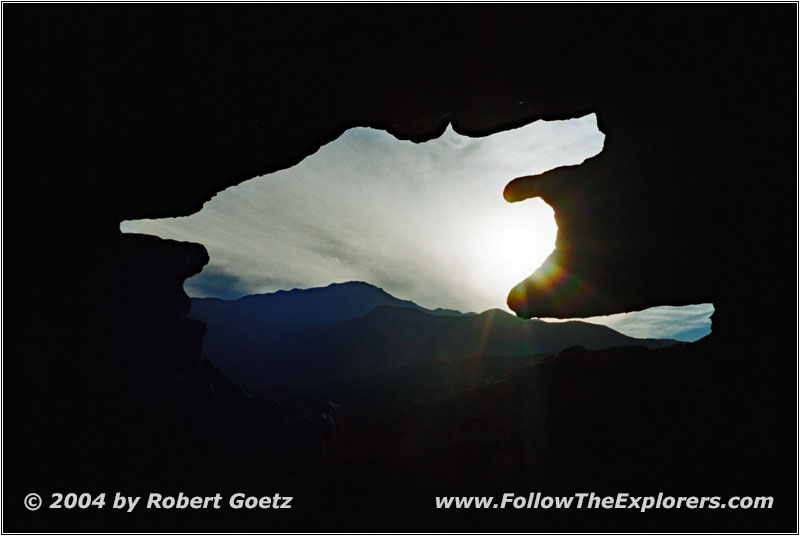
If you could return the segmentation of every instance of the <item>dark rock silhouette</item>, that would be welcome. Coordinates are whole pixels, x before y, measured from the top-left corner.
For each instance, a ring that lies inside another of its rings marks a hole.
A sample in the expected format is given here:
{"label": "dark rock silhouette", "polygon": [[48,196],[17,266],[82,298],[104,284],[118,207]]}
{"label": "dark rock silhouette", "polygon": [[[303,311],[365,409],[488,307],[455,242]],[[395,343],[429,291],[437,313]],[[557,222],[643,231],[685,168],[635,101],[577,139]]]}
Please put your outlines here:
{"label": "dark rock silhouette", "polygon": [[[356,472],[348,464],[343,487],[348,488],[349,479],[402,482],[398,496],[443,496],[527,494],[535,482],[535,491],[553,495],[572,495],[577,488],[613,495],[621,488],[632,494],[688,496],[700,494],[714,495],[718,489],[769,496],[781,480],[787,486],[794,480],[776,459],[757,461],[760,443],[771,424],[758,424],[763,392],[743,394],[756,385],[735,378],[705,341],[694,345],[650,350],[638,346],[591,351],[574,347],[551,359],[532,364],[501,379],[442,394],[386,414],[379,421],[353,432],[342,456],[360,464]],[[735,515],[745,530],[774,523],[774,509],[721,515],[710,510],[654,511],[638,516],[610,516],[608,511],[569,510],[569,517],[555,510],[519,510],[503,512],[505,522],[514,527],[534,526],[543,531],[658,531],[665,522],[679,531],[704,530],[725,524],[721,517]],[[459,510],[438,517],[432,514],[428,525],[434,530],[494,530],[498,519],[480,510]],[[380,498],[368,493],[356,497],[370,515],[392,515]],[[737,420],[718,418],[734,408],[740,413]],[[400,527],[415,527],[415,522],[396,520]]]}
{"label": "dark rock silhouette", "polygon": [[[796,330],[793,302],[784,296],[795,284],[796,155],[796,5],[642,5],[166,6],[8,4],[4,8],[4,104],[5,282],[3,530],[8,532],[266,530],[262,513],[112,512],[26,511],[21,500],[28,493],[124,491],[134,494],[169,488],[204,493],[268,489],[302,497],[287,515],[268,517],[269,530],[279,531],[592,530],[796,531]],[[545,286],[540,272],[509,298],[519,314],[569,316],[629,310],[664,304],[715,303],[713,334],[696,344],[666,349],[656,364],[648,350],[607,350],[559,359],[534,380],[502,382],[404,414],[384,416],[367,439],[349,438],[376,456],[352,459],[350,444],[342,445],[335,406],[288,407],[247,397],[201,357],[202,325],[188,319],[180,281],[203,266],[204,254],[199,246],[122,236],[117,229],[121,220],[186,215],[226,186],[294,164],[353,125],[369,125],[417,142],[439,135],[449,120],[460,134],[482,135],[541,119],[565,119],[595,112],[606,139],[604,151],[585,165],[512,181],[504,194],[510,201],[540,194],[555,208],[559,226],[555,284]],[[653,491],[663,486],[693,494],[773,495],[773,510],[665,512],[632,517],[625,512],[511,513],[433,510],[429,504],[438,481],[441,489],[484,495],[515,484],[521,493],[548,482],[571,491],[583,484],[617,492],[632,482]],[[537,481],[506,479],[520,463],[531,464],[520,473]],[[409,438],[423,439],[418,458],[409,458]],[[349,497],[370,498],[353,511]]]}

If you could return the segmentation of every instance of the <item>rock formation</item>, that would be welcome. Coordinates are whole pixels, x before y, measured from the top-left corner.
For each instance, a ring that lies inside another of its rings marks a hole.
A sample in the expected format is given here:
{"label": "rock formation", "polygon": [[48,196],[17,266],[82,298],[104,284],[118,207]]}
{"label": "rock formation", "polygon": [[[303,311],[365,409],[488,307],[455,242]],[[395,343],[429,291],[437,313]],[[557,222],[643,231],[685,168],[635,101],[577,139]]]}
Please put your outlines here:
{"label": "rock formation", "polygon": [[[21,507],[24,494],[104,484],[146,488],[178,474],[226,475],[233,483],[265,475],[230,469],[214,454],[221,449],[239,460],[262,459],[270,434],[235,435],[254,413],[279,427],[284,409],[247,404],[247,412],[236,410],[240,395],[202,361],[202,326],[187,319],[181,281],[205,263],[202,247],[120,235],[121,220],[191,214],[223,187],[294,164],[353,125],[383,128],[401,138],[422,141],[439,135],[450,121],[457,132],[479,136],[539,119],[565,119],[595,112],[606,139],[604,152],[581,166],[551,171],[537,177],[512,177],[504,195],[512,201],[539,195],[555,208],[559,227],[558,248],[547,265],[510,293],[509,304],[523,316],[586,316],[668,304],[715,303],[713,356],[755,402],[744,425],[760,422],[747,459],[755,463],[794,468],[795,330],[791,291],[795,288],[796,90],[796,5],[676,6],[505,5],[165,6],[9,4],[4,7],[5,334],[4,371],[5,529],[12,531],[95,530],[120,526],[111,513],[73,520],[70,528],[52,511],[31,515]],[[783,508],[773,519],[794,521],[794,486],[776,476],[774,488]],[[165,530],[166,525],[143,519],[125,525],[125,530]],[[736,423],[740,414],[731,408],[717,417]],[[790,524],[768,528],[791,532]]]}

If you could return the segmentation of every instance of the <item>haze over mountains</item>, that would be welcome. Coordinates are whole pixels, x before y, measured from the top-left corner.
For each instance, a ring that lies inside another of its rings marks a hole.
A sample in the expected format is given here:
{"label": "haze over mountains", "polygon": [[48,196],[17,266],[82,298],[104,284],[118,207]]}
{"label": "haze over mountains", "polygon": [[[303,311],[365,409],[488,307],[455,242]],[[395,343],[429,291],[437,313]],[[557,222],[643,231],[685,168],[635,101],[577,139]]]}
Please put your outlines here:
{"label": "haze over mountains", "polygon": [[[318,288],[249,296],[230,301],[213,298],[193,298],[191,316],[205,322],[209,328],[204,342],[206,355],[237,383],[252,394],[283,386],[301,387],[366,377],[420,364],[462,364],[476,370],[509,370],[509,363],[519,362],[519,366],[576,345],[592,350],[620,346],[636,345],[657,348],[679,343],[669,339],[638,339],[626,336],[607,327],[578,321],[551,323],[538,320],[525,320],[496,309],[477,314],[446,310],[427,310],[410,301],[399,299],[368,283],[350,282]],[[475,367],[476,358],[503,360],[500,367]],[[470,378],[481,379],[480,375],[470,374]]]}

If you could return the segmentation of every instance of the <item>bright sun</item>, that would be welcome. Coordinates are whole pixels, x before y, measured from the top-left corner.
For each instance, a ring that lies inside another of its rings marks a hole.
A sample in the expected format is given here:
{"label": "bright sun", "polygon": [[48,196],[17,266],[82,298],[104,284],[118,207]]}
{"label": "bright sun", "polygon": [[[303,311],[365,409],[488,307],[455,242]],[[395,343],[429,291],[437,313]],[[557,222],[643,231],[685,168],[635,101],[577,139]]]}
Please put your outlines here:
{"label": "bright sun", "polygon": [[468,270],[472,287],[481,294],[505,296],[518,283],[533,273],[554,249],[557,229],[552,208],[540,199],[532,199],[524,202],[512,204],[498,203],[495,209],[486,213],[471,241],[470,267]]}

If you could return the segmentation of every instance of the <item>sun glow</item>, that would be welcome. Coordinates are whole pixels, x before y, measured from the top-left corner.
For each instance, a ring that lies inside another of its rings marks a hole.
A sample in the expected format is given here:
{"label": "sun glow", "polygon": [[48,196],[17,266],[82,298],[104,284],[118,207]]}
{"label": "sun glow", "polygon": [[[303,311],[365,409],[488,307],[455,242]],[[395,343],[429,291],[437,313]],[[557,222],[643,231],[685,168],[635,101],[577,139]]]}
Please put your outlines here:
{"label": "sun glow", "polygon": [[511,288],[534,272],[554,249],[557,229],[552,208],[538,198],[515,204],[498,203],[495,212],[491,212],[480,222],[479,229],[470,242],[470,261],[468,270],[470,281],[476,292],[505,296]]}

